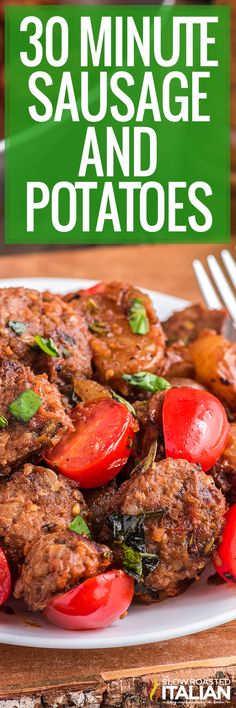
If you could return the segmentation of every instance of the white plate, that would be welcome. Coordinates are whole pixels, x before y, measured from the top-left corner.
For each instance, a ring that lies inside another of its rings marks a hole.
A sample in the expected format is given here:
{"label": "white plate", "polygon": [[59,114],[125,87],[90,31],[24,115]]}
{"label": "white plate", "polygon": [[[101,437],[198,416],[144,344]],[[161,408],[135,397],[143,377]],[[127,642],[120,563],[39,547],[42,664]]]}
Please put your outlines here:
{"label": "white plate", "polygon": [[[236,618],[236,586],[229,584],[215,586],[207,583],[207,576],[213,572],[208,569],[198,583],[194,583],[185,593],[177,597],[166,600],[157,605],[145,606],[132,606],[126,618],[118,621],[111,627],[101,630],[73,632],[60,629],[51,625],[40,615],[26,613],[22,604],[12,601],[7,604],[14,607],[16,614],[10,615],[0,612],[0,642],[19,645],[52,648],[71,648],[75,649],[102,648],[140,644],[160,641],[198,632],[232,620]],[[55,292],[65,292],[82,287],[87,287],[94,281],[55,278],[49,279],[34,278],[30,279],[10,279],[0,281],[0,287],[20,285],[41,290],[48,289]],[[188,301],[148,290],[160,319],[165,319],[175,310],[182,310]]]}

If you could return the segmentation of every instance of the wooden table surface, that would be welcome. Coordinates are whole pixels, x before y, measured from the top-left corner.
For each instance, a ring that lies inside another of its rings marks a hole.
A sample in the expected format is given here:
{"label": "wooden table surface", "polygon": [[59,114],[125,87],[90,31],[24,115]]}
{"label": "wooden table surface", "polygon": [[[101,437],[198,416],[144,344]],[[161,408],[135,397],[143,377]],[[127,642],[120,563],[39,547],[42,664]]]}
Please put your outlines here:
{"label": "wooden table surface", "polygon": [[[191,300],[199,300],[200,296],[197,284],[194,279],[191,265],[194,258],[202,258],[206,263],[206,258],[209,253],[218,254],[225,245],[213,246],[207,245],[154,245],[122,246],[76,249],[43,252],[11,256],[0,257],[0,278],[23,277],[62,277],[121,280],[152,289],[154,289]],[[231,241],[231,248],[234,249],[236,244],[236,236]]]}
{"label": "wooden table surface", "polygon": [[[236,666],[236,621],[224,626],[199,634],[150,645],[119,649],[80,651],[47,650],[4,646],[0,646],[0,708],[6,708],[6,699],[10,708],[21,707],[27,708],[43,706],[56,708],[60,705],[99,706],[105,708],[153,705],[147,697],[150,681],[155,675],[163,680],[167,674],[173,679],[182,677],[186,679],[215,676],[218,671],[228,672],[235,686]],[[210,246],[145,246],[110,247],[42,253],[0,257],[0,277],[26,277],[41,276],[106,279],[120,279],[189,299],[201,299],[191,269],[191,262],[194,257],[200,257],[205,260]],[[220,254],[221,246],[210,247],[211,253]],[[235,248],[235,240],[231,240],[231,249]],[[130,697],[136,695],[133,704]]]}

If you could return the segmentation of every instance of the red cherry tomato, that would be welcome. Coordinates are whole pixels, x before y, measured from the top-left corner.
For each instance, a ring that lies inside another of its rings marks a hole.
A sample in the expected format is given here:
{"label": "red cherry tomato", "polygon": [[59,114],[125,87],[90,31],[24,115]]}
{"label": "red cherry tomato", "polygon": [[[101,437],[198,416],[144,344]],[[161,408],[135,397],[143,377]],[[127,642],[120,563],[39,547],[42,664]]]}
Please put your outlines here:
{"label": "red cherry tomato", "polygon": [[8,563],[5,555],[2,549],[0,547],[0,605],[2,605],[7,599],[10,594],[11,590],[11,577]]}
{"label": "red cherry tomato", "polygon": [[226,523],[223,531],[222,540],[217,550],[214,555],[214,565],[217,572],[228,582],[236,582],[236,503],[226,512]]}
{"label": "red cherry tomato", "polygon": [[86,289],[82,289],[80,292],[82,296],[82,294],[88,295],[93,294],[100,292],[103,292],[104,288],[105,290],[106,283],[101,281],[90,287]]}
{"label": "red cherry tomato", "polygon": [[73,630],[98,629],[112,624],[116,620],[127,610],[132,600],[134,592],[134,580],[121,570],[112,570],[86,580],[82,584],[63,594],[54,598],[44,612],[47,618],[50,622],[66,629]]}
{"label": "red cherry tomato", "polygon": [[224,407],[216,397],[206,391],[198,390],[185,387],[167,390],[163,406],[163,427],[166,455],[175,459],[182,458],[195,463],[200,463],[205,472],[209,471],[221,455],[226,445],[229,432],[229,427]]}
{"label": "red cherry tomato", "polygon": [[82,488],[94,488],[105,484],[113,478],[126,463],[131,452],[135,431],[138,427],[134,418],[125,405],[110,399],[105,399],[77,405],[71,416],[75,427],[75,432],[65,434],[57,445],[45,453],[45,459],[51,466],[55,467],[64,475],[79,482]]}

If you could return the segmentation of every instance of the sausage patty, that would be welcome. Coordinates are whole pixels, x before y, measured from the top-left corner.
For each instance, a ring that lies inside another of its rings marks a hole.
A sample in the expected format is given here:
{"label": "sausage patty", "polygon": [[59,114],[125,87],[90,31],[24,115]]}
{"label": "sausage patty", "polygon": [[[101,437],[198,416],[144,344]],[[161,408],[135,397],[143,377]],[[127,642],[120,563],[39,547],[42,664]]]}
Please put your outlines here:
{"label": "sausage patty", "polygon": [[[58,385],[65,394],[69,395],[72,389],[75,374],[88,377],[91,373],[91,355],[89,345],[89,334],[84,318],[59,296],[46,292],[42,293],[37,291],[23,288],[6,288],[0,290],[0,326],[1,330],[0,347],[0,359],[14,359],[30,366],[35,373],[46,372],[50,380]],[[58,351],[59,356],[52,356],[45,354],[35,341],[35,335],[39,335],[45,339],[51,338]]]}
{"label": "sausage patty", "polygon": [[217,333],[224,333],[229,319],[226,310],[223,309],[219,310],[215,309],[209,310],[201,304],[194,304],[187,307],[183,310],[179,312],[175,312],[166,321],[162,323],[164,331],[167,337],[169,346],[178,340],[182,340],[185,345],[195,340],[199,335],[203,329],[212,330]]}
{"label": "sausage patty", "polygon": [[183,460],[166,459],[154,464],[143,473],[134,474],[131,479],[123,484],[111,500],[109,513],[99,539],[112,544],[122,561],[135,575],[138,582],[137,593],[144,601],[157,601],[163,597],[176,595],[191,581],[197,578],[203,570],[218,542],[224,523],[224,515],[226,508],[224,497],[216,487],[212,478],[201,471],[200,467]]}
{"label": "sausage patty", "polygon": [[[13,360],[6,359],[0,363],[0,413],[8,424],[0,428],[0,475],[4,476],[9,475],[12,469],[28,459],[29,455],[39,457],[45,445],[55,445],[60,439],[63,432],[73,427],[69,417],[65,413],[57,387],[50,383],[46,375],[35,375],[29,368]],[[17,418],[10,412],[9,406],[23,393],[29,390],[40,395],[41,403],[38,409],[27,422]]]}
{"label": "sausage patty", "polygon": [[[73,293],[66,296],[67,299],[77,312],[86,318],[91,334],[91,345],[94,368],[97,376],[101,382],[110,385],[124,394],[128,393],[127,383],[121,378],[124,373],[132,374],[142,370],[161,373],[163,364],[165,339],[161,325],[158,320],[148,296],[132,286],[114,282],[106,285],[103,290],[92,295],[81,292],[79,294]],[[144,334],[134,334],[129,323],[129,318],[132,306],[137,301],[145,308],[148,324],[148,332]]]}
{"label": "sausage patty", "polygon": [[112,563],[112,552],[105,546],[97,544],[85,537],[70,531],[59,531],[42,537],[33,546],[28,555],[22,568],[21,576],[16,582],[14,593],[16,598],[22,597],[29,610],[43,610],[54,596],[67,591],[77,585],[80,581],[103,572]]}
{"label": "sausage patty", "polygon": [[75,483],[49,469],[27,463],[24,468],[15,473],[9,480],[0,483],[0,534],[1,544],[10,559],[19,562],[26,556],[32,544],[40,537],[58,528],[67,528],[74,516],[80,515],[86,518],[88,514],[87,507],[83,498]]}

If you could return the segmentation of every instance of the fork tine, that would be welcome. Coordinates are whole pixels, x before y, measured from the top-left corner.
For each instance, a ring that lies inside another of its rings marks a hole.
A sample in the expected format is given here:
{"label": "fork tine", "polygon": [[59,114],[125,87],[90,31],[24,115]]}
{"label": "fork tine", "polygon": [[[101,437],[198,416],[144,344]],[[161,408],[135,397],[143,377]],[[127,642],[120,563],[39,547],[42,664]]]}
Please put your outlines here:
{"label": "fork tine", "polygon": [[214,256],[210,255],[207,259],[210,271],[222,298],[223,301],[233,321],[236,322],[236,299],[216,259]]}
{"label": "fork tine", "polygon": [[199,259],[195,259],[192,264],[195,275],[198,282],[199,287],[201,291],[206,304],[209,309],[222,309],[222,304],[216,293],[214,288],[204,267]]}
{"label": "fork tine", "polygon": [[234,288],[236,288],[236,263],[231,253],[226,249],[225,249],[221,251],[221,256],[227,273],[233,284]]}

